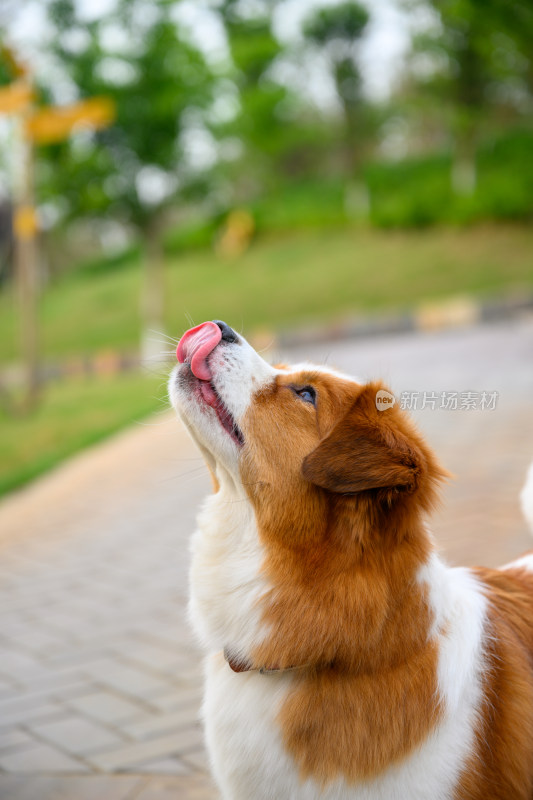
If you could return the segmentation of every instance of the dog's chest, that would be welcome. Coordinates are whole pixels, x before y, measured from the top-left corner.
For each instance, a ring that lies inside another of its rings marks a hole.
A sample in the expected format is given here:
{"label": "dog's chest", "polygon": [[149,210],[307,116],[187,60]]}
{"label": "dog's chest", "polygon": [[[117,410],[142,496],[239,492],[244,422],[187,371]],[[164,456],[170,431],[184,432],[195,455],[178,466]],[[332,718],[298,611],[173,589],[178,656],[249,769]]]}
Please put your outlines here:
{"label": "dog's chest", "polygon": [[462,720],[444,719],[426,741],[404,760],[391,766],[376,777],[359,783],[347,782],[341,777],[322,786],[317,780],[309,779],[302,782],[297,765],[285,747],[277,716],[291,689],[292,673],[262,675],[258,673],[233,673],[220,653],[208,657],[206,664],[206,681],[203,711],[207,744],[214,774],[226,800],[280,800],[285,797],[294,800],[408,800],[449,800],[453,798],[459,765],[454,740],[461,735]]}

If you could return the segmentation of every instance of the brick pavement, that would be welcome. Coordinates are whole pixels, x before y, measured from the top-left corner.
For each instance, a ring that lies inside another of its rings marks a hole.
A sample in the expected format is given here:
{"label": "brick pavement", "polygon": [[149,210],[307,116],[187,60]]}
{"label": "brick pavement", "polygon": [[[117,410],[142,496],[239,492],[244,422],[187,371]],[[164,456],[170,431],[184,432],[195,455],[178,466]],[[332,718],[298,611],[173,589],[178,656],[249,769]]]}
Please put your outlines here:
{"label": "brick pavement", "polygon": [[94,799],[103,800],[174,798],[206,800],[217,797],[208,774],[198,717],[201,677],[200,658],[185,622],[187,543],[197,505],[210,486],[193,445],[168,413],[118,436],[80,456],[27,489],[7,499],[0,508],[0,796],[2,800]]}
{"label": "brick pavement", "polygon": [[[191,638],[184,616],[189,536],[198,504],[210,487],[201,459],[171,415],[164,414],[84,453],[26,489],[8,498],[0,507],[0,800],[208,800],[218,797],[209,777],[198,719],[201,676],[200,655]],[[384,376],[395,391],[497,390],[500,394],[496,411],[422,411],[415,415],[446,466],[457,474],[433,523],[441,549],[452,562],[498,564],[531,545],[516,500],[527,466],[533,455],[533,321],[525,319],[509,325],[314,347],[293,354],[329,362],[364,377]]]}

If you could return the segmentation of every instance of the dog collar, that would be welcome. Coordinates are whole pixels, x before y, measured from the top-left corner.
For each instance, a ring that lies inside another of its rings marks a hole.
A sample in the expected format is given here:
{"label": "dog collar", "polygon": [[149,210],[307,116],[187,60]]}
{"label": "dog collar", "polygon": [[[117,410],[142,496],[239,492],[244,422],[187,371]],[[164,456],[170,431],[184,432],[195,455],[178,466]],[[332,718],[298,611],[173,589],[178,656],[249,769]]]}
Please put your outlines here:
{"label": "dog collar", "polygon": [[300,670],[310,666],[308,664],[296,666],[285,667],[285,668],[273,666],[274,667],[268,667],[264,666],[256,668],[251,666],[247,661],[233,657],[228,649],[229,648],[224,648],[223,654],[226,661],[234,673],[251,672],[257,672],[262,675],[282,673]]}

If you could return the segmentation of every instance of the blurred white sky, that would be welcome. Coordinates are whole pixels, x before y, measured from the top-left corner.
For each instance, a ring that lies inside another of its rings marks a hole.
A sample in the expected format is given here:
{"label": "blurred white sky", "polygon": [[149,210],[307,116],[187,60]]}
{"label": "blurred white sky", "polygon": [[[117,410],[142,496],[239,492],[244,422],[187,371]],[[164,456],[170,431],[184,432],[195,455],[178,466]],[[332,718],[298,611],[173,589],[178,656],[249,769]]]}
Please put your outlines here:
{"label": "blurred white sky", "polygon": [[[383,99],[387,97],[402,60],[409,45],[409,27],[406,15],[393,0],[359,0],[370,10],[371,18],[364,40],[361,45],[361,65],[366,89],[369,95],[377,99]],[[302,21],[312,8],[335,4],[335,0],[286,0],[274,15],[273,28],[280,41],[289,41],[298,39]]]}
{"label": "blurred white sky", "polygon": [[[366,92],[375,99],[385,99],[399,70],[403,56],[408,48],[410,20],[395,0],[362,0],[371,13],[371,20],[365,39],[361,47],[361,64]],[[45,48],[47,36],[45,8],[46,4],[43,0],[27,0],[8,20],[0,18],[0,23],[7,27],[10,41],[17,45],[38,69],[47,68]],[[182,0],[176,7],[175,14],[178,19],[187,25],[195,41],[210,58],[219,59],[226,51],[224,31],[217,17],[209,8],[210,0]],[[273,30],[281,42],[297,41],[300,37],[300,28],[303,18],[315,7],[335,4],[336,0],[285,0],[276,9],[273,15]],[[302,76],[304,85],[319,105],[327,106],[334,102],[332,89],[319,63],[312,65],[306,64],[306,74]],[[86,22],[106,15],[115,5],[115,0],[77,0]],[[291,81],[291,75],[287,73],[287,79]],[[253,0],[247,0],[252,7]],[[15,7],[9,4],[12,11]]]}

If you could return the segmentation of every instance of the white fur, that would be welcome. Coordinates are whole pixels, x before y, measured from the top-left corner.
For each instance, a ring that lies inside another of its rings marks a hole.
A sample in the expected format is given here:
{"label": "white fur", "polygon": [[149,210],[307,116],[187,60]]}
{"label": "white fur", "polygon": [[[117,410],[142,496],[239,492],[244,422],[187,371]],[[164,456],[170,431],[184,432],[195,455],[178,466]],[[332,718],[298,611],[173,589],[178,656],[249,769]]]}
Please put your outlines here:
{"label": "white fur", "polygon": [[525,555],[506,564],[499,569],[505,570],[512,569],[525,569],[533,572],[533,554],[528,554],[530,555]]}
{"label": "white fur", "polygon": [[347,374],[327,365],[317,365],[310,362],[297,362],[299,363],[291,364],[287,369],[280,369],[279,372],[301,372],[320,373],[340,378],[344,381],[361,385],[361,380],[351,375]]}
{"label": "white fur", "polygon": [[533,462],[529,468],[529,469],[525,484],[520,495],[523,513],[533,533]]}
{"label": "white fur", "polygon": [[475,684],[481,667],[482,657],[482,638],[485,619],[487,602],[481,587],[474,575],[466,568],[451,568],[444,564],[434,552],[428,562],[419,572],[418,581],[427,587],[430,607],[433,613],[433,623],[429,637],[437,639],[439,647],[439,669],[438,673],[439,693],[450,713],[455,714],[464,700],[463,694],[464,688]]}
{"label": "white fur", "polygon": [[209,652],[221,651],[226,647],[230,649],[233,655],[246,659],[253,647],[259,644],[264,635],[259,619],[258,600],[267,587],[261,573],[263,555],[257,532],[254,514],[250,503],[243,491],[240,495],[227,486],[222,486],[218,492],[207,499],[197,521],[199,526],[192,540],[192,561],[190,575],[191,596],[189,606],[190,619],[197,634]]}
{"label": "white fur", "polygon": [[[525,483],[520,496],[522,509],[524,516],[530,527],[533,534],[533,462],[529,468]],[[510,569],[523,568],[533,572],[533,552],[522,556],[503,566],[502,569]]]}

